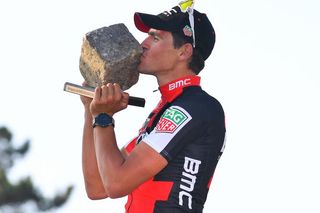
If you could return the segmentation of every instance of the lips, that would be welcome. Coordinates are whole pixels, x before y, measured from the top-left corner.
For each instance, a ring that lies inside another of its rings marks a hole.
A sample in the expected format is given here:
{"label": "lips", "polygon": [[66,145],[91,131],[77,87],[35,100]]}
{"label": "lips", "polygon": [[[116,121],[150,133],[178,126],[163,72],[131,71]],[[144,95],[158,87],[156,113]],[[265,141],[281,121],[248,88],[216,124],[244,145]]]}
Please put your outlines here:
{"label": "lips", "polygon": [[140,58],[141,59],[146,57],[147,55],[147,54],[146,50],[144,50]]}

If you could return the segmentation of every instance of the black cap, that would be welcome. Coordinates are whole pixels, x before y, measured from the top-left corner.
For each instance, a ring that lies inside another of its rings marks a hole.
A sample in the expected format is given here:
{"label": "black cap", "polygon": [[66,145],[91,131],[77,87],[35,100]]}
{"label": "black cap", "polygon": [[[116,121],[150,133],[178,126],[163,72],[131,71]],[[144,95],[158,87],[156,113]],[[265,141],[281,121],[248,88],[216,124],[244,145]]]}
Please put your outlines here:
{"label": "black cap", "polygon": [[194,27],[194,32],[192,31],[192,27],[190,19],[190,13],[187,11],[183,12],[180,6],[174,6],[170,11],[166,11],[158,15],[154,15],[136,12],[134,15],[134,21],[137,28],[138,29],[143,32],[148,32],[152,28],[176,33],[186,39],[189,43],[193,44],[195,49],[199,51],[199,52],[205,61],[210,55],[213,49],[215,42],[215,32],[206,14],[201,13],[194,9],[192,9],[193,13]]}

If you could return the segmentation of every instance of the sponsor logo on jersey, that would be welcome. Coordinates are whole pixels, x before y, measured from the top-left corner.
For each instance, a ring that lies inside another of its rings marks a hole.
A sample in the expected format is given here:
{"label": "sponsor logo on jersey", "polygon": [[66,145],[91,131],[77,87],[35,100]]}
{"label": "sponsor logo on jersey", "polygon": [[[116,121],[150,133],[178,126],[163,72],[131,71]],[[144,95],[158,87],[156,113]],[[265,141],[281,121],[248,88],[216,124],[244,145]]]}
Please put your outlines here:
{"label": "sponsor logo on jersey", "polygon": [[197,176],[201,162],[200,160],[192,159],[194,158],[185,157],[184,167],[184,171],[182,173],[179,196],[179,205],[183,207],[185,203],[189,207],[187,208],[192,209],[192,196],[191,192],[195,189],[194,188],[197,178]]}
{"label": "sponsor logo on jersey", "polygon": [[186,79],[177,81],[173,83],[169,84],[169,91],[173,90],[177,88],[186,86],[191,85],[191,79],[189,78]]}
{"label": "sponsor logo on jersey", "polygon": [[179,127],[183,125],[186,121],[191,120],[191,116],[188,116],[187,113],[185,113],[183,109],[179,107],[170,107],[170,108],[166,110],[160,119],[156,127],[156,132],[169,133],[174,133]]}

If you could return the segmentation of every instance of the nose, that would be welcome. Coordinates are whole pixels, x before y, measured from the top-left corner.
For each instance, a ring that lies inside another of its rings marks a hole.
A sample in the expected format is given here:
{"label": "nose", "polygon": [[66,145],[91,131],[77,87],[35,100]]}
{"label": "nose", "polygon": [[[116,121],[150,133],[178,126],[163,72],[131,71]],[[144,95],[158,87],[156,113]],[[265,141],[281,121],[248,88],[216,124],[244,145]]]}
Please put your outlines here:
{"label": "nose", "polygon": [[150,41],[149,36],[141,43],[141,47],[142,47],[144,51],[148,49],[149,45],[149,39]]}
{"label": "nose", "polygon": [[145,47],[147,43],[148,37],[144,39],[141,44],[142,47]]}

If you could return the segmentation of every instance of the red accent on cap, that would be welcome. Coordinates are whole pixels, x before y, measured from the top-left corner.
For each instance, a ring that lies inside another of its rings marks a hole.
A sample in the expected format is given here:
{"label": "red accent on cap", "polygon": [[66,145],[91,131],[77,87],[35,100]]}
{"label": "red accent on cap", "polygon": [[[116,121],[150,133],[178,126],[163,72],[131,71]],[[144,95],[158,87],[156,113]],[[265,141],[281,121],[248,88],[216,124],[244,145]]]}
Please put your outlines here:
{"label": "red accent on cap", "polygon": [[136,12],[134,15],[134,21],[135,25],[137,28],[138,29],[141,31],[146,33],[149,32],[150,28],[151,27],[146,26],[143,22],[139,14],[139,13]]}

